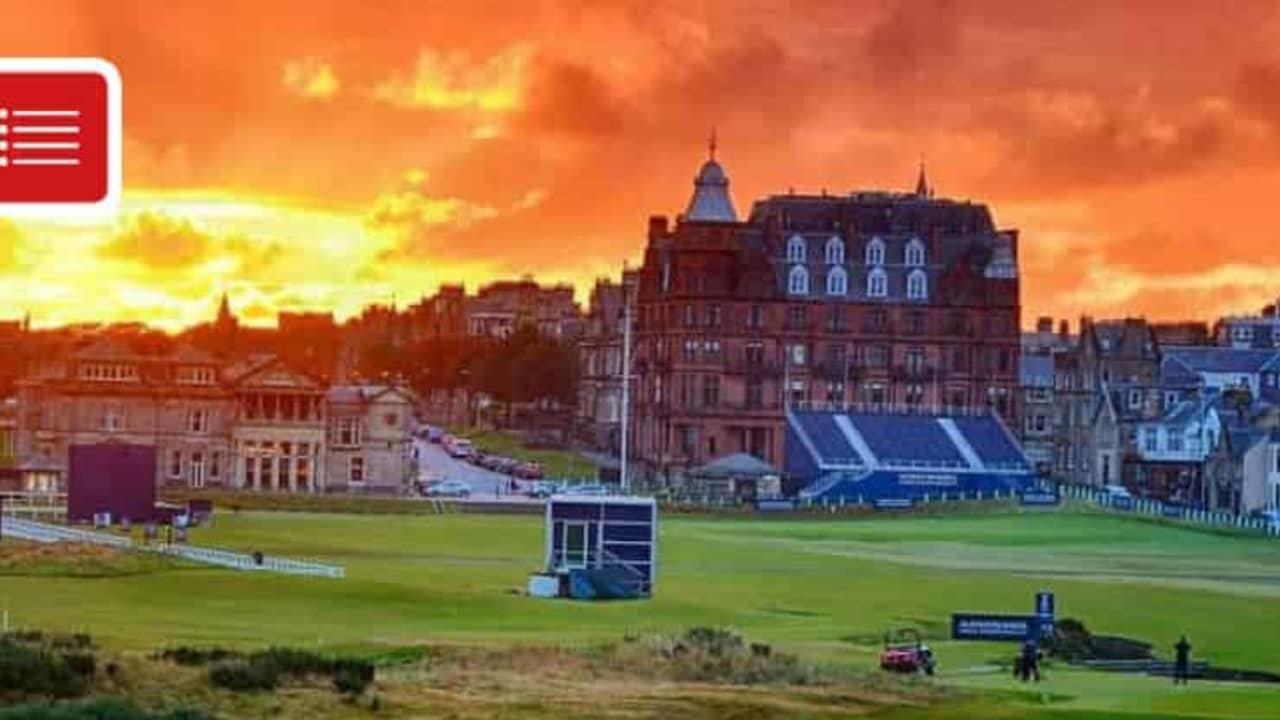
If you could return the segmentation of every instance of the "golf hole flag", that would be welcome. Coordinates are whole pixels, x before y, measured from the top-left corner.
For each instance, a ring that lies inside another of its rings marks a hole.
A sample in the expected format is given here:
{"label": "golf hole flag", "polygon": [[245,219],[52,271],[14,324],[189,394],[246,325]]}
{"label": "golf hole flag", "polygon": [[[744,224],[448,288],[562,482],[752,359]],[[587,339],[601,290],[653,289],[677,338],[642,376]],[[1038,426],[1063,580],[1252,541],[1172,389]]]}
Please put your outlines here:
{"label": "golf hole flag", "polygon": [[121,189],[122,93],[120,75],[112,63],[95,58],[0,58],[0,215],[63,215],[81,210],[88,211],[110,210],[117,204]]}

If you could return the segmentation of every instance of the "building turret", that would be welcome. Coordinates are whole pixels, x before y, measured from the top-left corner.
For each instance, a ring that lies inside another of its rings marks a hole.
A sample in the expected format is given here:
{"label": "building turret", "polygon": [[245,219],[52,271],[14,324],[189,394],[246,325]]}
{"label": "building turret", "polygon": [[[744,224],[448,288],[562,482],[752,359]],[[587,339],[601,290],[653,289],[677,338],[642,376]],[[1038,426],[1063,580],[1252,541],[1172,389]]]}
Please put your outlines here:
{"label": "building turret", "polygon": [[694,181],[695,189],[684,216],[686,221],[709,222],[739,222],[728,190],[729,180],[721,165],[715,160],[716,138],[713,130],[709,143],[709,155]]}

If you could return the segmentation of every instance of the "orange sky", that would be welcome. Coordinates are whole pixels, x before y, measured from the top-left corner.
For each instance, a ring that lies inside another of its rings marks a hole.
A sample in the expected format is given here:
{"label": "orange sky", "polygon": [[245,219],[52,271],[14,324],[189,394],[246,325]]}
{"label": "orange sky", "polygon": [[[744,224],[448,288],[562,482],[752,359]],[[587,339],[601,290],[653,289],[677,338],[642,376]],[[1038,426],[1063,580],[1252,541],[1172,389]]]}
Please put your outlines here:
{"label": "orange sky", "polygon": [[921,153],[939,194],[987,201],[1002,226],[1022,229],[1024,322],[1041,313],[1210,318],[1222,312],[1253,312],[1280,293],[1280,256],[1272,212],[1280,182],[1280,14],[1271,2],[1026,2],[1022,0],[865,2],[679,1],[363,3],[281,2],[0,2],[0,51],[7,55],[100,55],[120,68],[125,92],[125,199],[116,218],[80,224],[0,220],[0,316],[31,314],[37,324],[94,319],[140,319],[173,328],[209,317],[223,288],[251,322],[269,322],[277,308],[332,308],[345,317],[371,301],[410,301],[445,280],[477,281],[528,272],[585,286],[641,254],[647,215],[682,210],[713,123],[738,209],[770,191],[910,187]]}

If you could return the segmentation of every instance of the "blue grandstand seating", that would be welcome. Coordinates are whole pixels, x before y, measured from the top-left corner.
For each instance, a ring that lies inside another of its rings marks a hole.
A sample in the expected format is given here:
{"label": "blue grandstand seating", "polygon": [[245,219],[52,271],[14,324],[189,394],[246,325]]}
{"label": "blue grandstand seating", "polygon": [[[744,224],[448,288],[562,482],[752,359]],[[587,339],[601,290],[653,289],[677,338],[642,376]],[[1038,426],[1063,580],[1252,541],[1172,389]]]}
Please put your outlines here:
{"label": "blue grandstand seating", "polygon": [[[1005,496],[1035,483],[1030,466],[1017,444],[996,416],[919,415],[896,412],[832,412],[805,411],[788,413],[786,469],[791,477],[805,484],[800,497],[811,502],[874,502],[880,499],[922,501],[941,498]],[[845,417],[852,426],[856,437],[850,438],[842,430]],[[869,450],[876,458],[857,455]],[[801,431],[807,442],[798,442]]]}
{"label": "blue grandstand seating", "polygon": [[948,436],[932,416],[850,413],[848,417],[872,451],[883,463],[907,465],[965,467],[965,461]]}
{"label": "blue grandstand seating", "polygon": [[1021,468],[1026,466],[1026,462],[1021,452],[997,420],[989,417],[954,417],[953,421],[960,432],[985,466],[993,468]]}
{"label": "blue grandstand seating", "polygon": [[834,414],[820,412],[818,413],[797,413],[796,417],[801,427],[825,463],[836,464],[862,464],[860,458],[836,423]]}

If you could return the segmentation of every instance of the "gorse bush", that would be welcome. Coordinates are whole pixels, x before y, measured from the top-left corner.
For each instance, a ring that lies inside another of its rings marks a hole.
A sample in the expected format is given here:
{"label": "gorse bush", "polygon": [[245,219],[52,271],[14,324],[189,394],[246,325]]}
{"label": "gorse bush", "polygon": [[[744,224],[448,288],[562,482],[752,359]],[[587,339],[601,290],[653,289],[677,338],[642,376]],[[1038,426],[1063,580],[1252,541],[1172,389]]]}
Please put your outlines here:
{"label": "gorse bush", "polygon": [[332,683],[336,692],[353,697],[362,695],[369,686],[373,683],[375,675],[374,667],[370,662],[348,658],[344,658],[335,661],[332,670]]}
{"label": "gorse bush", "polygon": [[199,666],[241,658],[243,654],[236,651],[217,647],[209,648],[197,648],[186,646],[180,646],[172,648],[166,648],[156,655],[161,659],[185,666]]}
{"label": "gorse bush", "polygon": [[[96,662],[91,650],[81,649],[89,643],[58,643],[38,633],[24,633],[0,636],[0,699],[20,700],[32,697],[43,697],[60,699],[78,697],[87,693],[91,687],[96,668]],[[77,649],[67,651],[68,645]]]}
{"label": "gorse bush", "polygon": [[286,678],[301,680],[314,677],[329,677],[336,692],[359,697],[375,680],[375,668],[372,662],[363,659],[346,657],[330,658],[308,651],[290,648],[273,647],[244,656],[227,652],[204,651],[189,648],[173,650],[174,662],[182,662],[179,657],[191,664],[214,662],[209,674],[210,683],[215,686],[238,692],[257,692],[274,690]]}
{"label": "gorse bush", "polygon": [[1049,655],[1071,662],[1087,660],[1124,660],[1147,659],[1151,657],[1152,648],[1150,644],[1127,638],[1115,636],[1093,635],[1081,621],[1071,618],[1064,618],[1056,623],[1054,635],[1044,644]]}
{"label": "gorse bush", "polygon": [[330,674],[334,671],[335,660],[308,651],[290,648],[272,647],[265,650],[253,653],[248,658],[249,664],[270,669],[278,675],[288,675],[297,678],[304,678],[309,676]]}
{"label": "gorse bush", "polygon": [[158,713],[147,712],[120,698],[98,698],[93,700],[69,703],[49,704],[29,704],[0,709],[0,720],[214,720],[214,716],[195,710],[183,709]]}
{"label": "gorse bush", "polygon": [[278,672],[274,667],[239,661],[216,663],[210,670],[209,679],[213,685],[237,692],[256,692],[273,690],[278,686],[280,678]]}

